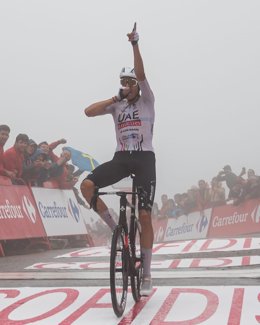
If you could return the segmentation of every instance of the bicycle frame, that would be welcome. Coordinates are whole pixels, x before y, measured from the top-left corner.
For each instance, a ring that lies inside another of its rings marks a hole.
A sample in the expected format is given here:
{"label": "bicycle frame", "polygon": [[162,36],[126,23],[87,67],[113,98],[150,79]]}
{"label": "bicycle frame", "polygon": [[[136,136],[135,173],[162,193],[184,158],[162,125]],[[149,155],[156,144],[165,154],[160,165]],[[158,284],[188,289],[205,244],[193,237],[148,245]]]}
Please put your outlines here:
{"label": "bicycle frame", "polygon": [[[129,276],[131,280],[132,296],[137,303],[141,298],[140,293],[140,280],[142,273],[142,264],[141,253],[137,254],[136,251],[136,236],[140,235],[141,233],[136,214],[136,202],[137,204],[136,196],[142,193],[142,188],[136,189],[135,183],[133,177],[132,191],[124,192],[125,191],[103,192],[99,192],[97,188],[94,196],[94,200],[90,203],[95,204],[98,196],[105,195],[116,195],[120,197],[119,218],[118,224],[113,232],[111,245],[110,264],[110,282],[112,305],[115,313],[119,318],[123,313],[125,308],[127,295],[128,280]],[[121,291],[118,287],[118,281],[116,274],[122,274],[122,294],[119,299],[116,294]],[[128,206],[130,206],[131,211],[129,223],[128,223],[126,212]],[[127,200],[127,195],[133,196],[130,204]]]}
{"label": "bicycle frame", "polygon": [[[134,231],[133,227],[131,227],[131,223],[135,222],[136,216],[136,196],[140,193],[136,191],[135,192],[135,188],[134,181],[132,187],[132,192],[117,191],[107,192],[99,192],[99,190],[96,194],[97,196],[110,195],[116,195],[120,197],[119,216],[119,218],[118,225],[123,227],[124,233],[124,244],[126,249],[128,262],[129,262],[130,275],[131,274],[135,275],[135,266],[131,257],[133,252],[135,256],[135,249],[129,250],[130,243],[135,248],[134,235],[136,235],[132,232]],[[129,225],[128,225],[126,213],[126,209],[128,205],[127,196],[128,194],[132,195],[132,200],[130,208],[131,208],[130,220]],[[129,229],[130,227],[130,231],[129,233]]]}

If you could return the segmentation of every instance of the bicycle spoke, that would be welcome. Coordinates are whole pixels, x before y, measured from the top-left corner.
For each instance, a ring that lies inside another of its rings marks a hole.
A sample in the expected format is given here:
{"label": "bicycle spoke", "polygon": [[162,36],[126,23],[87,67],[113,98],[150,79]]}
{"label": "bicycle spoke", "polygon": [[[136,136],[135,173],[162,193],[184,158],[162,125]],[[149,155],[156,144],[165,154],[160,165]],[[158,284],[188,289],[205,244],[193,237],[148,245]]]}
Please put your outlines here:
{"label": "bicycle spoke", "polygon": [[[111,293],[112,305],[115,313],[119,318],[123,313],[125,308],[127,295],[128,283],[128,261],[125,248],[124,247],[123,231],[121,226],[117,226],[117,227],[114,231],[112,239],[111,251],[110,262],[110,281]],[[116,248],[120,247],[120,249]]]}
{"label": "bicycle spoke", "polygon": [[140,227],[138,227],[138,221],[135,219],[133,219],[131,225],[130,236],[131,256],[133,267],[134,267],[133,274],[131,274],[131,284],[132,294],[135,301],[137,302],[141,299],[140,292],[140,288],[142,273],[142,261],[141,257],[140,240]]}

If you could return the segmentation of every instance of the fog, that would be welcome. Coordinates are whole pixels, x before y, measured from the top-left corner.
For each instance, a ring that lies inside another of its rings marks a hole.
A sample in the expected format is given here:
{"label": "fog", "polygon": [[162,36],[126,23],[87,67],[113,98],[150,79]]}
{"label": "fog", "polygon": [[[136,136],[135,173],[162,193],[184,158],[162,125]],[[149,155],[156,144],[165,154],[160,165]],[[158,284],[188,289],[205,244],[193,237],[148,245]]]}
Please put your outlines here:
{"label": "fog", "polygon": [[1,0],[0,7],[1,50],[0,55],[1,119],[0,124],[8,124],[11,128],[11,135],[4,149],[12,146],[17,133],[26,133],[37,142],[45,140],[50,142],[65,137],[69,146],[90,154],[101,163],[111,158],[116,146],[112,116],[88,118],[84,115],[84,108],[94,101],[110,98],[117,93],[119,85],[119,74],[121,66],[133,66],[132,50],[126,36],[136,20],[140,39],[140,49],[143,57],[147,78],[156,97],[156,119],[154,131],[154,144],[157,160],[157,201],[162,193],[166,193],[171,197],[178,192],[184,192],[202,178],[209,182],[226,164],[230,164],[235,172],[239,173],[242,167],[252,168],[260,175],[260,167],[257,140],[259,131],[260,83],[260,1],[210,1],[190,0],[138,1],[124,2],[117,0],[104,1],[24,0]]}

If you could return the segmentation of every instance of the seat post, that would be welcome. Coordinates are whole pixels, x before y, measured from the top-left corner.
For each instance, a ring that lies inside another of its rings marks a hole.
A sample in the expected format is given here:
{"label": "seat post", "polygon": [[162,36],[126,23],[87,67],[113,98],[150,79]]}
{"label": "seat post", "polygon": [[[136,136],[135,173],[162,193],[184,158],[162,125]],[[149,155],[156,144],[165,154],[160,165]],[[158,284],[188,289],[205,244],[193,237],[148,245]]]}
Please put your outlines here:
{"label": "seat post", "polygon": [[[131,215],[135,215],[135,211],[136,199],[136,194],[132,194],[132,200]],[[132,182],[132,193],[135,193],[136,191],[135,175],[133,174],[131,174]]]}
{"label": "seat post", "polygon": [[119,224],[123,225],[123,227],[126,227],[127,223],[126,222],[126,206],[127,204],[126,193],[123,193],[123,191],[120,195],[120,207],[119,212],[120,210],[119,219]]}

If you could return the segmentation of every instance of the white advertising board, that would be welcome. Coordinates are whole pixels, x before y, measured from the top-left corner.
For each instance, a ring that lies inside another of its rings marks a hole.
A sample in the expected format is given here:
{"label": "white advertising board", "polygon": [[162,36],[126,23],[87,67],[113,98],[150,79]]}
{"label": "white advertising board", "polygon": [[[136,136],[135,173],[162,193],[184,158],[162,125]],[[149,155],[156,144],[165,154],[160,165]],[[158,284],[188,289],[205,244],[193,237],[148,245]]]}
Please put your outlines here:
{"label": "white advertising board", "polygon": [[68,235],[85,234],[87,233],[85,225],[83,219],[82,214],[74,194],[72,190],[47,189],[45,188],[32,188],[35,199],[47,236],[61,236]]}
{"label": "white advertising board", "polygon": [[167,227],[165,232],[164,241],[173,241],[178,240],[195,239],[206,238],[210,221],[212,209],[211,208],[203,211],[203,213],[197,211],[192,213],[175,218],[169,218],[168,221]]}

